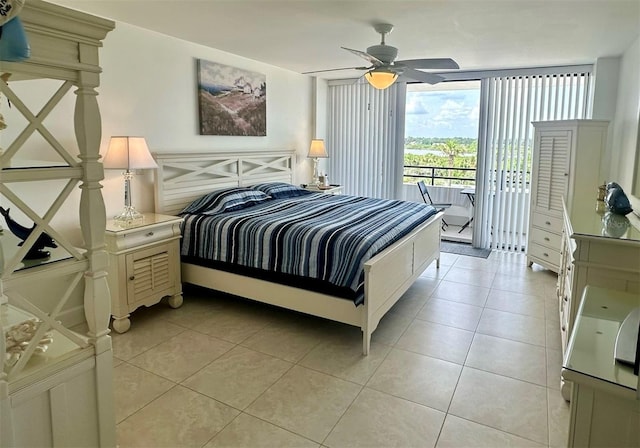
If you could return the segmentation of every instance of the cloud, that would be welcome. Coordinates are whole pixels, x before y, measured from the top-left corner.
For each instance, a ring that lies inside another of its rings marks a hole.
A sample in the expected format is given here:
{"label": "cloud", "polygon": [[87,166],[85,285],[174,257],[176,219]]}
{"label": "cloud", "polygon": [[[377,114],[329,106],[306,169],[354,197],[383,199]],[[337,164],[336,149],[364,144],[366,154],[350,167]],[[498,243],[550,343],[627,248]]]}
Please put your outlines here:
{"label": "cloud", "polygon": [[439,122],[444,122],[454,124],[452,123],[460,120],[460,119],[468,117],[473,107],[460,102],[448,99],[443,104],[438,112],[433,118],[434,121]]}
{"label": "cloud", "polygon": [[421,96],[417,95],[408,95],[405,107],[405,114],[409,115],[420,114],[428,114],[429,111],[425,103],[426,103],[427,99]]}
{"label": "cloud", "polygon": [[265,75],[258,73],[204,60],[200,60],[200,79],[203,84],[212,84],[233,85],[236,79],[243,77],[247,81],[251,83],[254,87],[259,86],[261,82],[265,82]]}
{"label": "cloud", "polygon": [[416,92],[407,94],[405,125],[405,136],[440,137],[476,137],[478,129],[479,109],[479,91],[467,90],[460,91]]}

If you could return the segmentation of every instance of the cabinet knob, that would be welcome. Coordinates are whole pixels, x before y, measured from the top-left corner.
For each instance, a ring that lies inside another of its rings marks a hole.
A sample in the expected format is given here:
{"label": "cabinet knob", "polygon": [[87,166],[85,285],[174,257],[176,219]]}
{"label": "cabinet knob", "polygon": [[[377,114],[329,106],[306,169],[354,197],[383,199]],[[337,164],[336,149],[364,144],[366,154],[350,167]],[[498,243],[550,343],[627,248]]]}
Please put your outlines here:
{"label": "cabinet knob", "polygon": [[565,302],[568,302],[568,297],[566,294],[563,299]]}
{"label": "cabinet knob", "polygon": [[547,225],[551,225],[551,222],[547,221],[544,223]]}
{"label": "cabinet knob", "polygon": [[564,325],[561,327],[561,331],[564,332],[566,331],[566,327]]}
{"label": "cabinet knob", "polygon": [[135,279],[135,275],[134,277],[133,275],[129,277],[129,280],[132,281]]}
{"label": "cabinet knob", "polygon": [[551,240],[547,237],[544,237],[545,242],[546,241],[550,241]]}
{"label": "cabinet knob", "polygon": [[154,232],[151,231],[147,233],[146,236],[149,237],[154,235]]}
{"label": "cabinet knob", "polygon": [[549,257],[548,253],[544,253],[542,254],[546,257]]}

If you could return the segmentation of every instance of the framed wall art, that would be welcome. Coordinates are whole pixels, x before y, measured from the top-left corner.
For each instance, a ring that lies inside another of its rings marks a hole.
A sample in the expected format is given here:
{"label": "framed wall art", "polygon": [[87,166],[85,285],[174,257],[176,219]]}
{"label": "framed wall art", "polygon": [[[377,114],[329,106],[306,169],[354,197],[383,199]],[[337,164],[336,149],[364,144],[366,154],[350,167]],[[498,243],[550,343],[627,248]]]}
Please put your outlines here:
{"label": "framed wall art", "polygon": [[198,74],[198,94],[200,135],[249,136],[266,136],[266,75],[204,60],[199,59],[197,68]]}

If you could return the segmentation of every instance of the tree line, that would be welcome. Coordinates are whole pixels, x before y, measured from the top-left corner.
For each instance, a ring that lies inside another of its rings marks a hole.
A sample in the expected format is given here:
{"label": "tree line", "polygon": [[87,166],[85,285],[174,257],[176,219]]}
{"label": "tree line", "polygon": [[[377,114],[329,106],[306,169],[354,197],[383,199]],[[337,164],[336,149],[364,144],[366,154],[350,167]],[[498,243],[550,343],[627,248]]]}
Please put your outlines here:
{"label": "tree line", "polygon": [[417,154],[405,152],[404,157],[404,166],[425,166],[454,168],[453,169],[447,169],[405,168],[404,183],[414,183],[421,178],[412,176],[437,177],[455,178],[459,180],[445,179],[435,179],[435,185],[462,185],[474,182],[464,178],[475,178],[475,172],[455,168],[468,168],[475,169],[477,165],[477,139],[463,137],[449,138],[407,137],[405,141],[405,149],[421,149],[441,152],[441,154],[429,152],[422,154]]}

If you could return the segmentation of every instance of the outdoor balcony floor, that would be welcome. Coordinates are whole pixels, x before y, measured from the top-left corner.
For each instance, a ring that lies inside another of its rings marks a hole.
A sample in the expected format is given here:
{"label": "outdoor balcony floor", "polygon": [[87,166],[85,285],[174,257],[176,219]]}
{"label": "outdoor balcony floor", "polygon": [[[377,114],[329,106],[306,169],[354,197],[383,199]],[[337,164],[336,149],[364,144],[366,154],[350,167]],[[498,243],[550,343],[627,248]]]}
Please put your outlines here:
{"label": "outdoor balcony floor", "polygon": [[468,243],[470,244],[472,240],[472,226],[465,228],[465,230],[459,233],[461,226],[452,225],[448,225],[445,230],[441,232],[441,239],[444,240],[458,242]]}

